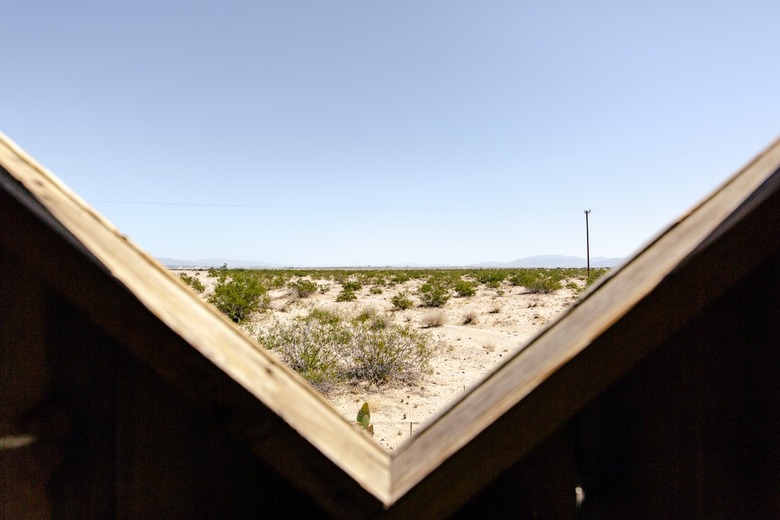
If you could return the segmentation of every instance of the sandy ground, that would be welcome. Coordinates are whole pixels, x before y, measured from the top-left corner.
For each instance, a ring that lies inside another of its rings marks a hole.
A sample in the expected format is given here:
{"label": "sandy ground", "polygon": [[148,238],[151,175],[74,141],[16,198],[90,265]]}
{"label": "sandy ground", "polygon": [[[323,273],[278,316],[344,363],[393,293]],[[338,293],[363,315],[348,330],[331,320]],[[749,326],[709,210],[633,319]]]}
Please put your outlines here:
{"label": "sandy ground", "polygon": [[[414,280],[392,287],[382,287],[382,294],[370,294],[368,286],[356,292],[358,299],[353,302],[335,302],[341,284],[324,280],[314,280],[319,284],[332,286],[325,294],[317,293],[302,299],[297,298],[287,289],[270,290],[271,311],[264,313],[244,327],[251,335],[276,320],[285,321],[307,313],[314,308],[338,309],[344,312],[357,312],[369,307],[385,313],[393,321],[423,328],[422,324],[431,313],[443,312],[445,325],[425,329],[440,346],[432,362],[433,372],[413,384],[392,384],[379,387],[363,385],[352,386],[333,392],[327,396],[344,418],[353,422],[363,402],[369,402],[376,440],[390,451],[400,445],[473,385],[492,371],[509,355],[524,344],[578,297],[571,288],[563,288],[549,295],[528,294],[524,288],[504,284],[498,290],[480,286],[474,296],[462,298],[452,297],[442,308],[434,309],[416,306],[405,311],[392,311],[391,297],[404,290],[413,299],[422,281]],[[197,276],[207,287],[205,296],[215,282],[203,271],[183,271],[192,276]],[[476,315],[475,322],[463,324],[467,312]]]}

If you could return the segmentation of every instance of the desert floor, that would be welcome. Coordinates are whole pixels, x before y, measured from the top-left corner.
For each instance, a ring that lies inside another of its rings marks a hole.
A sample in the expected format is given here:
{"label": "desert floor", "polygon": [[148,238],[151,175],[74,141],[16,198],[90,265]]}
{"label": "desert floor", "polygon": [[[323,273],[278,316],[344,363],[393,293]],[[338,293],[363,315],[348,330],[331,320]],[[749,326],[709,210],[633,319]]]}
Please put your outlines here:
{"label": "desert floor", "polygon": [[[420,327],[432,313],[444,313],[443,326],[425,328],[439,347],[432,362],[433,372],[413,384],[388,384],[380,386],[352,385],[330,393],[327,397],[346,420],[353,421],[363,402],[369,402],[376,441],[392,451],[456,400],[473,385],[499,366],[504,360],[541,330],[554,318],[579,297],[576,291],[566,287],[551,294],[530,294],[522,287],[514,287],[506,283],[497,289],[480,286],[473,297],[453,297],[441,308],[413,307],[407,310],[394,310],[390,299],[401,290],[414,297],[423,281],[413,280],[391,287],[382,287],[382,294],[370,294],[367,286],[357,292],[357,302],[335,302],[341,284],[328,280],[315,280],[320,285],[333,286],[323,294],[318,292],[305,298],[297,298],[288,288],[268,291],[271,298],[270,310],[260,314],[243,328],[252,336],[275,321],[285,321],[306,314],[313,308],[336,309],[347,313],[358,312],[368,307],[387,314],[392,321]],[[177,271],[199,278],[207,288],[201,296],[206,298],[216,281],[204,271]],[[462,324],[468,312],[477,317],[471,324]]]}

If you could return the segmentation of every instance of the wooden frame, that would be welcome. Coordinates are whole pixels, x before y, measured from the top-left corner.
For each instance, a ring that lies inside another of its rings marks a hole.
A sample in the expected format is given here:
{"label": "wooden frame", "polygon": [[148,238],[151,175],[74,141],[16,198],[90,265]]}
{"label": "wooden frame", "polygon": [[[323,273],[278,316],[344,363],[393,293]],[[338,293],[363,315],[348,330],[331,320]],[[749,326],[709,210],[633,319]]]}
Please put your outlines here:
{"label": "wooden frame", "polygon": [[[452,403],[404,445],[391,454],[346,422],[322,396],[235,328],[231,322],[198,299],[192,292],[8,139],[0,135],[0,187],[14,207],[4,212],[0,227],[25,226],[21,232],[2,234],[2,246],[18,251],[51,284],[70,296],[89,318],[120,340],[130,353],[188,395],[208,401],[204,386],[235,414],[230,429],[247,442],[255,454],[301,488],[331,514],[342,517],[435,517],[448,515],[529,452],[590,401],[639,362],[684,323],[780,248],[778,205],[780,194],[780,141],[775,142],[707,198],[657,236],[619,269],[607,276],[561,316],[460,399]],[[670,311],[663,303],[670,295],[691,294],[686,306]],[[724,258],[735,260],[725,272],[716,270]],[[57,263],[48,259],[70,254],[72,261]],[[762,240],[745,243],[745,236],[763,236]],[[151,332],[157,334],[154,349],[148,344]],[[24,237],[39,236],[34,242]]]}

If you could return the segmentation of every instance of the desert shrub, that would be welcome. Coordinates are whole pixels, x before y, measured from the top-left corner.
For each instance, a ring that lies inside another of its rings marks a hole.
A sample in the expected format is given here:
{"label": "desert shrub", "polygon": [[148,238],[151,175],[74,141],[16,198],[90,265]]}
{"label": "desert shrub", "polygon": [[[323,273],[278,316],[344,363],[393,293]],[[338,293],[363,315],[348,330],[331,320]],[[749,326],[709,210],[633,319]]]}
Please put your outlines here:
{"label": "desert shrub", "polygon": [[533,272],[528,270],[523,270],[512,275],[509,279],[509,283],[514,286],[526,287],[534,278]]}
{"label": "desert shrub", "polygon": [[306,279],[301,279],[287,283],[288,287],[292,290],[295,295],[300,298],[304,298],[314,293],[318,290],[318,285],[314,282],[310,280]]}
{"label": "desert shrub", "polygon": [[540,273],[536,278],[532,280],[525,286],[531,293],[538,294],[549,294],[561,288],[562,286],[561,281],[542,273]]}
{"label": "desert shrub", "polygon": [[443,311],[439,310],[439,311],[430,312],[422,317],[421,323],[424,328],[430,328],[439,327],[443,326],[446,322],[446,317]]}
{"label": "desert shrub", "polygon": [[347,281],[342,282],[342,288],[345,290],[357,291],[361,289],[363,284],[359,281],[353,280],[349,280]]}
{"label": "desert shrub", "polygon": [[284,287],[287,282],[287,277],[281,274],[276,274],[278,275],[268,277],[268,287],[274,289],[278,289]]}
{"label": "desert shrub", "polygon": [[515,274],[510,278],[510,283],[515,286],[520,286],[524,287],[530,292],[536,294],[547,294],[562,288],[562,281],[565,270],[533,269],[527,269]]}
{"label": "desert shrub", "polygon": [[478,315],[476,311],[468,311],[464,314],[462,322],[463,325],[476,324],[478,320]]}
{"label": "desert shrub", "polygon": [[372,286],[369,291],[370,294],[374,295],[378,295],[383,293],[381,287],[377,286]]}
{"label": "desert shrub", "polygon": [[306,319],[318,322],[322,324],[334,326],[344,321],[343,317],[340,312],[334,310],[321,308],[315,308],[310,311],[306,318]]}
{"label": "desert shrub", "polygon": [[363,325],[373,330],[383,329],[388,327],[389,324],[387,318],[379,313],[374,307],[366,307],[353,317],[352,321],[356,325]]}
{"label": "desert shrub", "polygon": [[478,282],[492,288],[498,288],[508,274],[504,271],[498,270],[484,270],[479,272],[476,276]]}
{"label": "desert shrub", "polygon": [[419,292],[421,302],[424,307],[440,307],[446,303],[451,295],[449,289],[442,281],[432,278],[430,278],[427,282],[420,287]]}
{"label": "desert shrub", "polygon": [[225,281],[229,273],[229,271],[226,263],[223,264],[220,268],[216,268],[212,267],[208,269],[207,274],[208,277],[215,278],[220,282]]}
{"label": "desert shrub", "polygon": [[420,301],[423,307],[440,307],[446,303],[450,298],[450,289],[446,280],[440,276],[433,275],[421,286],[419,291]]}
{"label": "desert shrub", "polygon": [[589,286],[595,282],[598,279],[610,270],[606,268],[597,268],[595,269],[591,269],[590,276],[587,277],[586,282],[587,286]]}
{"label": "desert shrub", "polygon": [[354,290],[350,288],[344,287],[337,296],[336,299],[337,302],[342,302],[355,301],[357,298],[356,294]]}
{"label": "desert shrub", "polygon": [[266,294],[267,290],[255,277],[248,273],[241,271],[233,271],[229,277],[221,275],[217,276],[218,280],[213,292],[208,298],[209,302],[235,322],[240,323],[248,318],[250,314],[262,308],[267,308],[270,300]]}
{"label": "desert shrub", "polygon": [[411,308],[413,304],[412,300],[408,297],[407,293],[402,291],[398,293],[391,298],[391,303],[393,304],[393,308],[397,310],[405,310]]}
{"label": "desert shrub", "polygon": [[384,278],[384,274],[379,271],[366,271],[358,274],[358,279],[362,286],[382,286],[386,283]]}
{"label": "desert shrub", "polygon": [[389,324],[375,309],[366,309],[348,319],[337,313],[328,310],[318,309],[288,324],[278,323],[258,336],[258,341],[267,348],[276,352],[281,359],[319,390],[326,393],[345,380],[358,381],[380,384],[394,380],[407,381],[415,379],[427,371],[434,349],[428,336],[409,327]]}
{"label": "desert shrub", "polygon": [[390,279],[392,283],[397,284],[403,284],[411,279],[411,274],[407,272],[403,271],[397,271],[392,274]]}
{"label": "desert shrub", "polygon": [[461,279],[455,281],[454,288],[456,294],[460,297],[467,297],[475,295],[475,284]]}
{"label": "desert shrub", "polygon": [[340,322],[334,323],[306,318],[287,325],[277,325],[258,337],[258,341],[268,349],[276,351],[283,362],[297,372],[315,388],[324,393],[328,392],[344,378],[340,364],[342,353],[351,339],[351,334]]}
{"label": "desert shrub", "polygon": [[350,344],[348,376],[355,380],[365,381],[376,384],[386,383],[392,380],[401,381],[415,380],[428,371],[434,350],[427,335],[422,334],[407,326],[394,325],[383,329],[373,329],[363,326],[355,327],[353,340]]}
{"label": "desert shrub", "polygon": [[179,277],[186,283],[196,291],[196,292],[201,293],[205,290],[205,287],[199,278],[190,276],[185,273],[180,273]]}
{"label": "desert shrub", "polygon": [[348,280],[349,273],[345,271],[328,271],[328,278],[332,280],[337,283],[341,284]]}

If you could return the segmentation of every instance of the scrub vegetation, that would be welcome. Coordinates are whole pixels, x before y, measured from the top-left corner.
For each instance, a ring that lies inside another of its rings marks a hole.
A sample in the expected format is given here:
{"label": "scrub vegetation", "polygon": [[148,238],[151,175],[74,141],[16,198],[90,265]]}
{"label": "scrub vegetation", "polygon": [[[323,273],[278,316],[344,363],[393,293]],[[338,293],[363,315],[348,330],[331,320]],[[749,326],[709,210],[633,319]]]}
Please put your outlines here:
{"label": "scrub vegetation", "polygon": [[357,383],[362,382],[379,385],[394,381],[412,382],[429,370],[429,363],[434,351],[434,344],[427,335],[410,326],[389,323],[382,314],[370,308],[352,316],[327,310],[317,309],[288,323],[277,323],[260,333],[257,338],[260,344],[277,354],[284,362],[320,391],[327,393],[340,383]]}
{"label": "scrub vegetation", "polygon": [[[584,269],[425,269],[379,270],[231,269],[224,266],[191,274],[181,273],[179,277],[229,318],[256,337],[257,341],[324,394],[348,385],[365,384],[378,386],[395,383],[410,384],[430,372],[431,360],[443,346],[429,334],[449,322],[459,325],[472,325],[483,322],[474,310],[448,318],[445,313],[451,299],[461,305],[480,291],[489,291],[493,299],[492,306],[482,311],[484,316],[499,312],[504,291],[520,289],[520,294],[549,294],[565,287],[577,296],[608,269],[592,269],[590,278]],[[356,302],[381,295],[389,306],[382,311],[370,306],[356,312]],[[308,302],[317,293],[330,301],[333,308],[319,308]],[[407,313],[415,307],[428,310],[414,321]],[[272,291],[278,296],[273,310],[270,295]]]}

